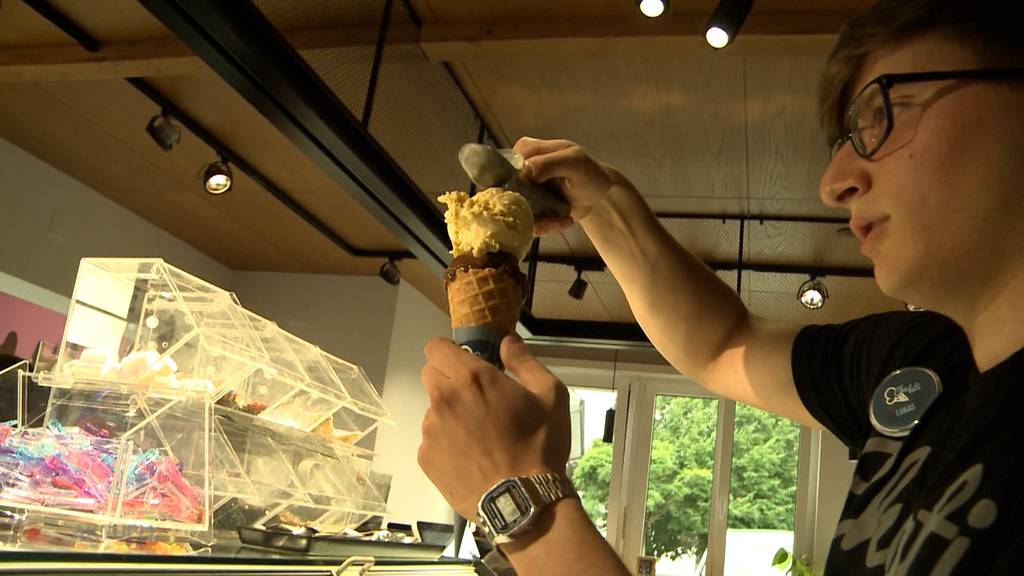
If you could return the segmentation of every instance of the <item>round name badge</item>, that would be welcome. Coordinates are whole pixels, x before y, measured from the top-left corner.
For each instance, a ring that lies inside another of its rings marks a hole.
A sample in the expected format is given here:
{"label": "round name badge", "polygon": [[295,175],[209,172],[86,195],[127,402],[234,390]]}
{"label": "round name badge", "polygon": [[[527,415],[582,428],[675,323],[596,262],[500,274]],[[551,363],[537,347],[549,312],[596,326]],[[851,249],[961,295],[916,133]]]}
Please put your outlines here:
{"label": "round name badge", "polygon": [[910,367],[897,370],[886,376],[874,391],[869,410],[870,421],[878,432],[891,437],[905,437],[917,423],[942,390],[941,380],[935,372],[927,368],[919,367]]}

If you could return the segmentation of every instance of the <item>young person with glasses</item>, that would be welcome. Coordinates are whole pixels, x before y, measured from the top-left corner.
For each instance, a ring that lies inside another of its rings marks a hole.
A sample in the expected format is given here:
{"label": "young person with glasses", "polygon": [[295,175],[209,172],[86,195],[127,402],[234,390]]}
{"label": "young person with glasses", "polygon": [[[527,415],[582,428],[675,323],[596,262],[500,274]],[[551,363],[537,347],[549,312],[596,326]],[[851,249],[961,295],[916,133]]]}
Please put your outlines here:
{"label": "young person with glasses", "polygon": [[[872,260],[876,281],[886,295],[930,310],[878,314],[837,325],[791,326],[751,316],[733,290],[672,239],[625,177],[569,141],[522,138],[515,147],[528,159],[525,175],[538,181],[556,181],[573,205],[571,220],[539,223],[539,232],[553,232],[577,222],[588,235],[624,290],[635,316],[656,348],[678,369],[717,394],[832,432],[861,455],[825,568],[827,574],[1015,574],[1024,570],[1024,459],[1020,408],[1024,403],[1024,111],[1024,8],[1018,0],[884,0],[844,26],[822,77],[820,104],[833,155],[819,183],[822,202],[847,210],[862,252]],[[419,463],[459,513],[474,519],[479,499],[500,479],[564,471],[569,446],[565,388],[512,336],[501,347],[511,378],[440,338],[428,343],[422,378],[432,405],[424,418]],[[593,528],[578,501],[563,497],[541,508],[536,519],[501,547],[520,574],[624,574],[625,569]]]}

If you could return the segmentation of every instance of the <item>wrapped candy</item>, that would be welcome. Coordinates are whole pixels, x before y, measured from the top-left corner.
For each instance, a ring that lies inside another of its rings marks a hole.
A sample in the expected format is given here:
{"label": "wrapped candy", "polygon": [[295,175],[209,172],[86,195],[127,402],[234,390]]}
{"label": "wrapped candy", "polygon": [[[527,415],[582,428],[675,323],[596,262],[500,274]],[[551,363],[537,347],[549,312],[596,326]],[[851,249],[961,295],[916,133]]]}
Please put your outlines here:
{"label": "wrapped candy", "polygon": [[[125,445],[121,440],[91,435],[78,428],[65,428],[55,423],[46,429],[16,429],[0,424],[0,503],[41,505],[48,507],[101,514],[108,511],[111,487],[118,484],[116,471],[117,457]],[[129,464],[124,509],[129,517],[195,522],[202,518],[202,494],[185,479],[177,460],[156,450],[147,450],[136,455]]]}

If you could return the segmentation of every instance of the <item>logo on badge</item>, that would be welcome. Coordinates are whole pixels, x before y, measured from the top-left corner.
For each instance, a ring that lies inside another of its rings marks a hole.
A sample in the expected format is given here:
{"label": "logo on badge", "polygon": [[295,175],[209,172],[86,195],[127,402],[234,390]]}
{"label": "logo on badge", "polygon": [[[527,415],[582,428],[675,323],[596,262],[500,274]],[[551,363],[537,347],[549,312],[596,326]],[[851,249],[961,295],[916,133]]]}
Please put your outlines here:
{"label": "logo on badge", "polygon": [[886,404],[890,405],[903,402],[909,402],[910,398],[905,394],[894,387],[890,387],[885,390],[884,396]]}
{"label": "logo on badge", "polygon": [[925,412],[940,393],[942,389],[941,381],[937,373],[927,368],[919,367],[908,367],[893,372],[886,376],[874,391],[869,410],[869,415],[872,425],[878,432],[891,437],[902,437],[907,435],[918,423]]}

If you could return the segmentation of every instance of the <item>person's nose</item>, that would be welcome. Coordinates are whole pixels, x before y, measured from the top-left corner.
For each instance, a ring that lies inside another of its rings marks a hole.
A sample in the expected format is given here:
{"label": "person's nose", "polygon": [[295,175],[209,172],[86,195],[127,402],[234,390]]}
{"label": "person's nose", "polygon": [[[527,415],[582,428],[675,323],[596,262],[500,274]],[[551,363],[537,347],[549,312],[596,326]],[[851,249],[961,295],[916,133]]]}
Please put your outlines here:
{"label": "person's nose", "polygon": [[871,178],[863,162],[853,149],[852,145],[848,141],[832,158],[821,178],[819,185],[819,194],[822,201],[825,205],[835,207],[846,207],[855,198],[867,193],[871,186]]}

